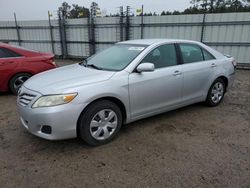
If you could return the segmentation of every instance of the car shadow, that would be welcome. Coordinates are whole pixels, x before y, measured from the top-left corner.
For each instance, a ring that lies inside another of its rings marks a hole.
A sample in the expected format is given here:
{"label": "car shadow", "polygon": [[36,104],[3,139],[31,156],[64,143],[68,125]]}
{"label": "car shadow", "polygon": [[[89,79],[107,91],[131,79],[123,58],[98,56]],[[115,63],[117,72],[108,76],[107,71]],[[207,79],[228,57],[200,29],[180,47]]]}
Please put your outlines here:
{"label": "car shadow", "polygon": [[151,124],[156,122],[164,118],[164,119],[169,118],[173,116],[178,116],[178,114],[184,114],[188,112],[190,113],[190,112],[199,110],[202,108],[208,108],[202,103],[198,103],[194,104],[180,108],[166,112],[153,116],[139,120],[136,121],[122,126],[121,133],[122,134],[124,134],[128,133],[132,131],[138,127],[143,126],[143,127],[147,126],[151,126]]}
{"label": "car shadow", "polygon": [[[126,136],[136,130],[150,126],[154,123],[164,118],[164,119],[168,118],[172,116],[178,116],[178,114],[182,114],[185,113],[199,110],[201,108],[208,108],[201,103],[197,103],[192,105],[181,108],[150,117],[140,120],[134,122],[129,124],[123,125],[120,132],[117,136],[115,140],[105,145],[99,146],[104,148],[109,147],[113,145],[119,145],[119,136]],[[33,140],[35,144],[40,146],[36,148],[37,152],[40,151],[47,150],[51,150],[60,152],[69,150],[72,151],[76,151],[84,149],[85,150],[91,150],[97,147],[90,146],[83,141],[79,138],[65,140],[51,141],[45,140],[35,136],[27,132],[27,137],[28,137]]]}
{"label": "car shadow", "polygon": [[9,95],[10,96],[12,95],[15,96],[9,92],[0,92],[0,97],[3,96],[8,96]]}

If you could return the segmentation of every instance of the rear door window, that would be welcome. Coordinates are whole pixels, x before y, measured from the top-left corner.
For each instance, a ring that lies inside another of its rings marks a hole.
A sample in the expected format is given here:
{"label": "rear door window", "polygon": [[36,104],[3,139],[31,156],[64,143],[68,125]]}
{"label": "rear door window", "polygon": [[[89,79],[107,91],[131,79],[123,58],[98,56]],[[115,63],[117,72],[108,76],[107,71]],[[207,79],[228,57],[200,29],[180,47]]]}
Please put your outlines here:
{"label": "rear door window", "polygon": [[204,61],[203,57],[203,53],[201,48],[197,45],[193,44],[181,44],[179,45],[180,47],[181,53],[183,58],[183,62],[184,64],[196,62]]}
{"label": "rear door window", "polygon": [[206,61],[215,59],[215,57],[210,53],[208,51],[204,49],[202,49],[204,57],[205,62]]}

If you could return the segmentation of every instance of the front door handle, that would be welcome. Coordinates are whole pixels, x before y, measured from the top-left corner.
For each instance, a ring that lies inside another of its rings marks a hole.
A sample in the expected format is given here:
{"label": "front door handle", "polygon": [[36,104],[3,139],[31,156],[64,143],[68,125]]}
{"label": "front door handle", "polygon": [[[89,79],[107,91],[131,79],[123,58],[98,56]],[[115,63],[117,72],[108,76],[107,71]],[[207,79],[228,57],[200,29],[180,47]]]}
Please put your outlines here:
{"label": "front door handle", "polygon": [[212,68],[216,67],[216,65],[217,64],[213,63],[211,65]]}
{"label": "front door handle", "polygon": [[176,70],[173,74],[173,76],[177,76],[182,74],[180,71]]}

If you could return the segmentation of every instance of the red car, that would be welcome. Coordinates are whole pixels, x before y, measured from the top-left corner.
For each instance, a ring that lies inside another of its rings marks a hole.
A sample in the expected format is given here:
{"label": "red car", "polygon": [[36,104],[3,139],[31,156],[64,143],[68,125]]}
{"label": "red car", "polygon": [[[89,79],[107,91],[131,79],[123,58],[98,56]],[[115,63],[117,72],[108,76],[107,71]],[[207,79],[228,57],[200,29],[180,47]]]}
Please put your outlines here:
{"label": "red car", "polygon": [[3,43],[0,43],[0,92],[10,91],[15,94],[16,94],[23,83],[33,75],[48,70],[58,67],[57,66],[54,61],[54,54],[48,53],[44,53],[38,52],[7,44]]}

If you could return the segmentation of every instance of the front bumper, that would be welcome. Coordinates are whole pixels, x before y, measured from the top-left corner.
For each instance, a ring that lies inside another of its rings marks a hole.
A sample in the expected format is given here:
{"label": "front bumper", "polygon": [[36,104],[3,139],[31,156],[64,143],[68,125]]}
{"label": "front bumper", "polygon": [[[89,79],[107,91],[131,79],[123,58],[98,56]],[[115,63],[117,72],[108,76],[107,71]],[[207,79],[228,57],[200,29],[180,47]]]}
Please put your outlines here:
{"label": "front bumper", "polygon": [[235,78],[236,71],[234,72],[233,73],[229,75],[228,80],[228,89],[232,87],[234,82]]}
{"label": "front bumper", "polygon": [[[19,101],[19,96],[17,100],[17,105],[18,111],[20,115],[20,119],[23,126],[31,133],[39,137],[49,140],[59,140],[73,138],[77,137],[77,121],[82,111],[85,106],[82,104],[74,104],[73,102],[68,104],[51,107],[31,108],[31,107],[35,100],[41,96],[41,95],[37,93],[36,98],[32,101],[27,106],[23,106]],[[42,132],[42,126],[51,126],[51,133],[49,134]],[[25,88],[25,92],[27,93],[27,88]],[[29,92],[35,92],[33,91],[28,91]]]}

